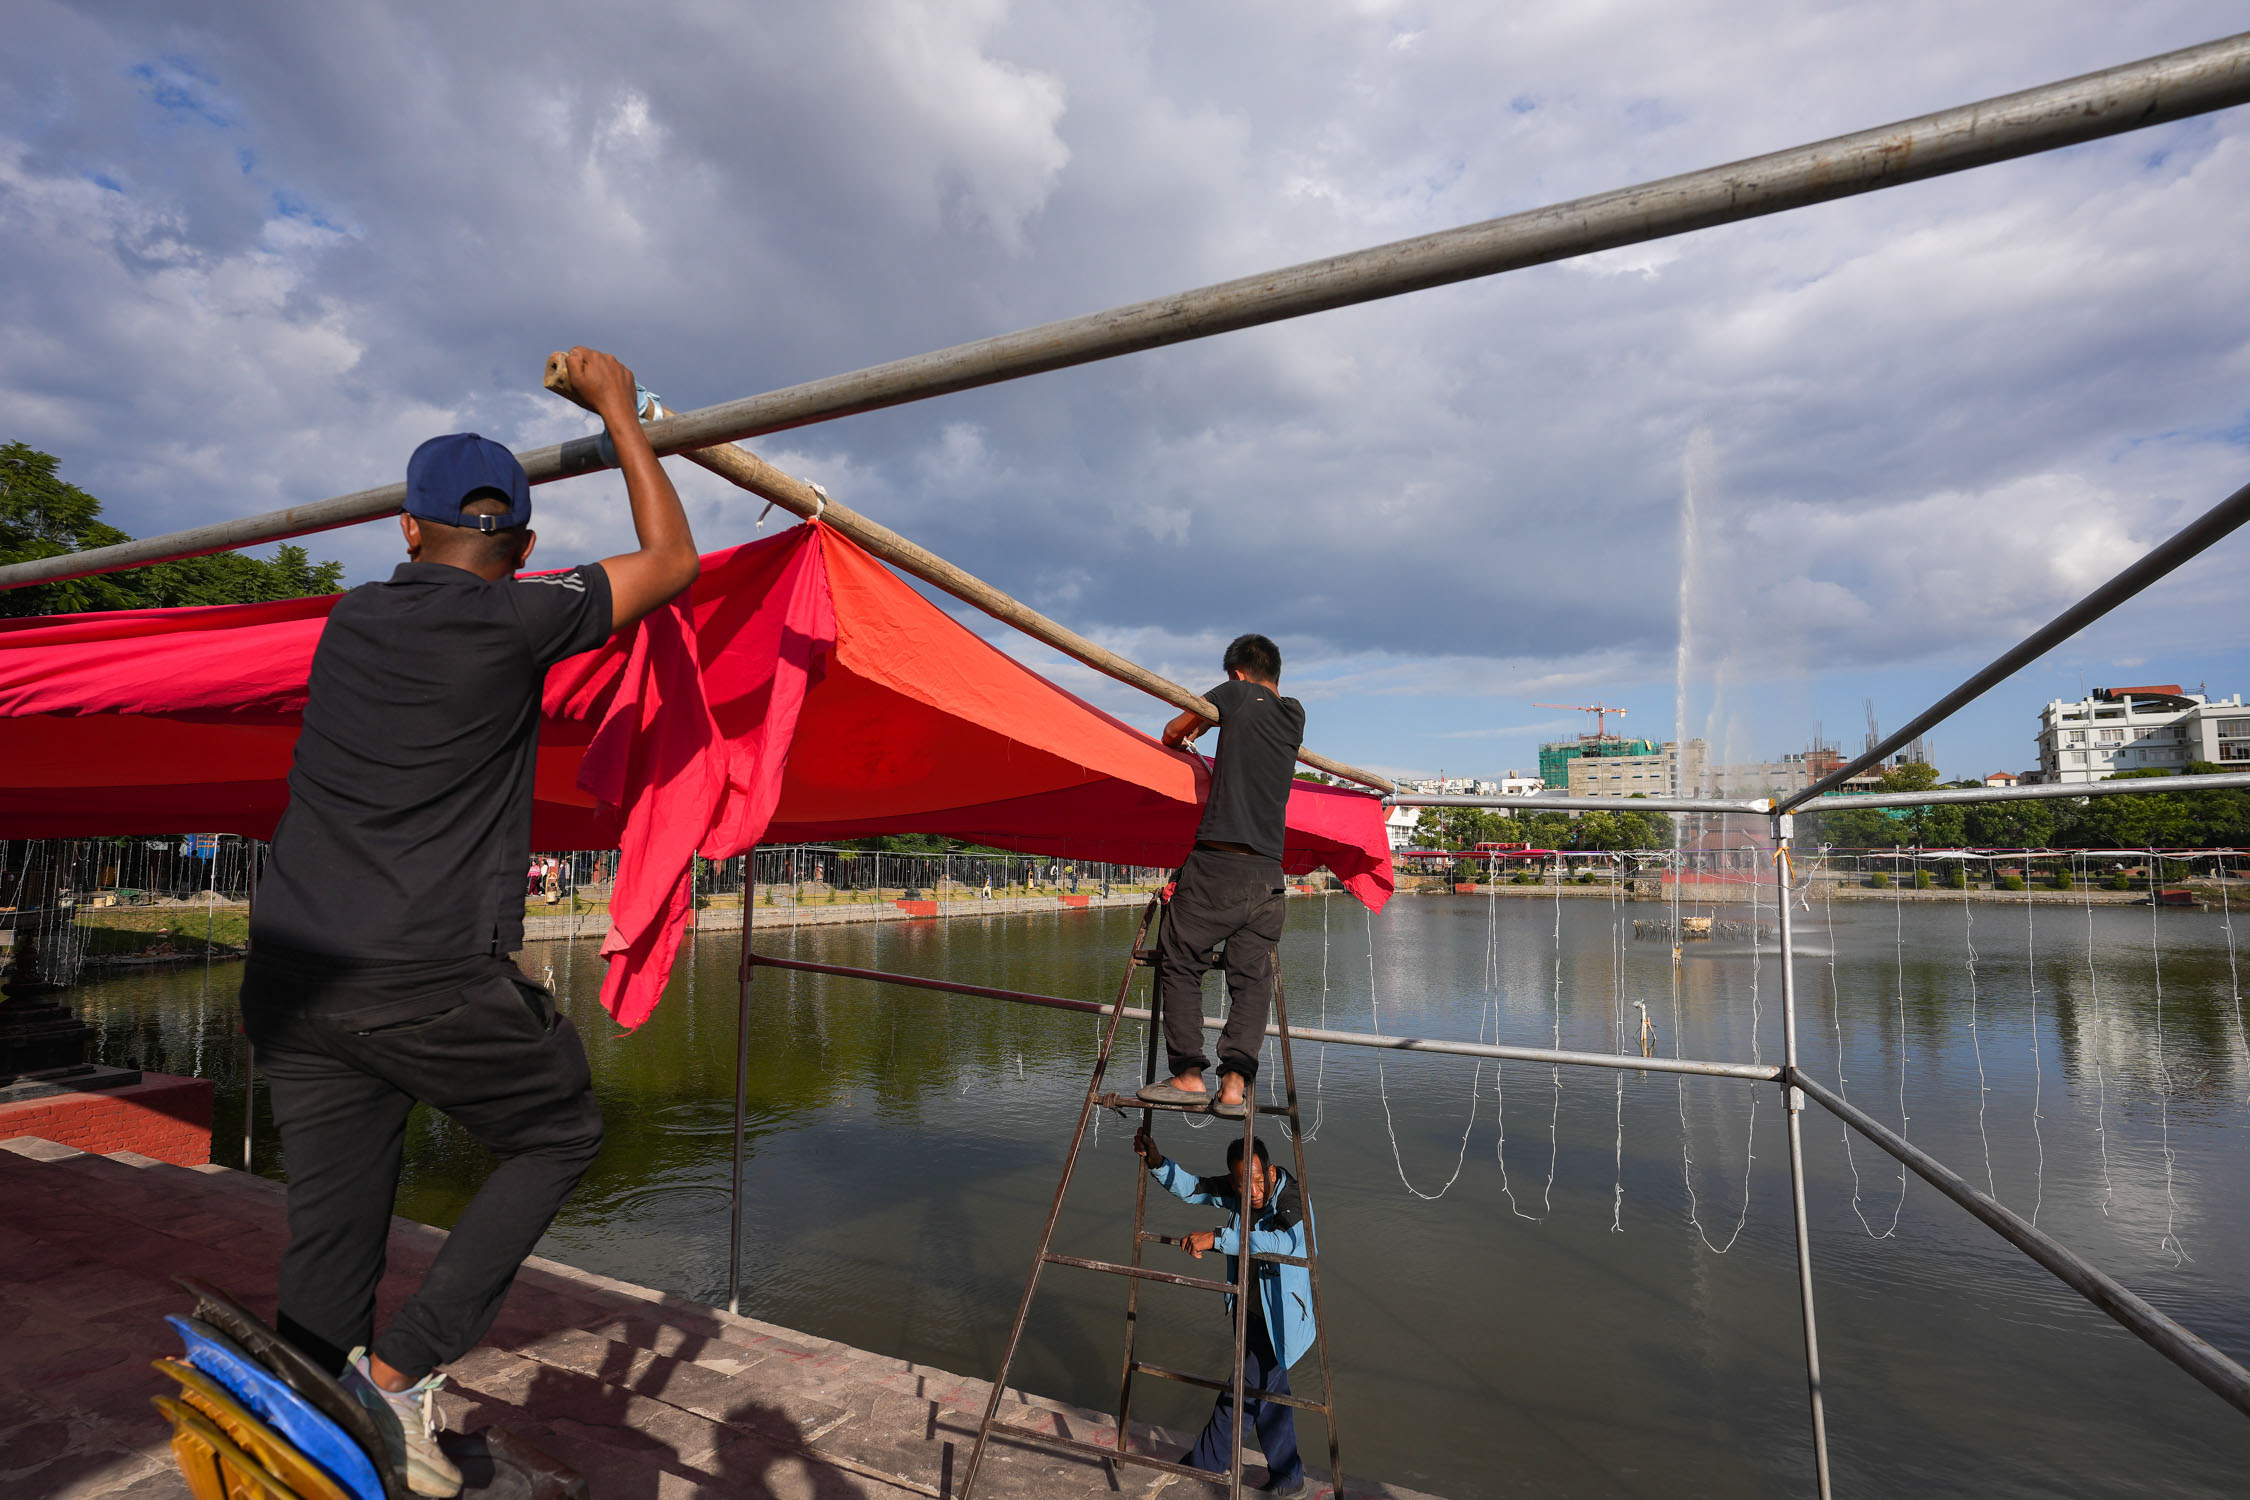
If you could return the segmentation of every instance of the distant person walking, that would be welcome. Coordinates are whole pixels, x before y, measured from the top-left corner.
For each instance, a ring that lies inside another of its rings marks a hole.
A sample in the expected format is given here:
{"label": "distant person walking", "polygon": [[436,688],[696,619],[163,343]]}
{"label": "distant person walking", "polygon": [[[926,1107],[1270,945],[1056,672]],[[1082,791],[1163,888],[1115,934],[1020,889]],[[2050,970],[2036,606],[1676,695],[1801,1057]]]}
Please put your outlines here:
{"label": "distant person walking", "polygon": [[[1143,1087],[1139,1096],[1152,1102],[1201,1104],[1228,1118],[1244,1117],[1247,1085],[1254,1082],[1271,1004],[1275,949],[1285,920],[1286,900],[1282,867],[1287,807],[1306,718],[1302,705],[1278,692],[1282,657],[1272,640],[1248,633],[1229,644],[1221,662],[1229,677],[1206,695],[1218,711],[1220,736],[1205,809],[1195,841],[1166,902],[1158,943],[1158,985],[1171,1077]],[[1221,1085],[1214,1099],[1205,1082],[1202,982],[1222,941],[1230,1006],[1217,1049]],[[1162,740],[1170,748],[1183,748],[1213,725],[1196,713],[1186,711],[1166,726]]]}
{"label": "distant person walking", "polygon": [[[289,1240],[279,1274],[279,1330],[341,1375],[383,1432],[398,1487],[423,1496],[454,1496],[464,1481],[435,1438],[436,1369],[465,1355],[489,1329],[513,1277],[601,1147],[602,1124],[580,1039],[549,993],[509,961],[523,941],[537,752],[544,678],[550,665],[596,647],[689,588],[700,567],[685,513],[635,417],[633,376],[610,356],[581,348],[568,354],[571,381],[603,417],[623,471],[640,550],[555,574],[517,578],[534,545],[528,477],[506,448],[470,433],[429,439],[409,459],[402,529],[408,557],[387,580],[356,587],[333,606],[313,659],[285,808],[260,885],[241,997],[244,1026],[266,1071],[288,1179]],[[376,1309],[410,1112],[418,1100],[446,1114],[498,1159],[415,1290],[379,1332]]]}

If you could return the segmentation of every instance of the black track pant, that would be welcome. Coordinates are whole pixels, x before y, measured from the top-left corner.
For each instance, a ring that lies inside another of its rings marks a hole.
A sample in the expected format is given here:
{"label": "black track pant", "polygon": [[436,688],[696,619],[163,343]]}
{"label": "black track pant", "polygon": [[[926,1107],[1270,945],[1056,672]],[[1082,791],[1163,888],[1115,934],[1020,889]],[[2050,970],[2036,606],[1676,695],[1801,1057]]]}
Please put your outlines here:
{"label": "black track pant", "polygon": [[1271,1004],[1275,951],[1286,917],[1284,878],[1279,862],[1266,856],[1198,847],[1180,868],[1173,897],[1165,906],[1158,942],[1158,986],[1169,1060],[1174,1074],[1205,1068],[1202,979],[1212,966],[1211,950],[1222,941],[1230,1007],[1217,1049],[1220,1068],[1254,1081]]}
{"label": "black track pant", "polygon": [[[268,1081],[288,1178],[289,1243],[279,1275],[280,1332],[338,1370],[347,1350],[360,1344],[412,1379],[467,1353],[487,1331],[515,1274],[600,1149],[603,1128],[581,1041],[546,992],[501,958],[345,968],[252,952],[242,987],[244,1022]],[[419,1288],[378,1338],[372,1330],[410,1109],[418,1100],[444,1112],[501,1160],[462,1213]]]}
{"label": "black track pant", "polygon": [[[1303,1475],[1291,1406],[1263,1397],[1292,1394],[1287,1369],[1275,1353],[1262,1316],[1254,1310],[1246,1330],[1244,1377],[1245,1393],[1244,1436],[1252,1437],[1266,1458],[1269,1474],[1268,1488],[1287,1487]],[[1223,1476],[1231,1472],[1234,1443],[1233,1398],[1231,1383],[1218,1395],[1213,1412],[1195,1445],[1180,1461],[1190,1466]]]}

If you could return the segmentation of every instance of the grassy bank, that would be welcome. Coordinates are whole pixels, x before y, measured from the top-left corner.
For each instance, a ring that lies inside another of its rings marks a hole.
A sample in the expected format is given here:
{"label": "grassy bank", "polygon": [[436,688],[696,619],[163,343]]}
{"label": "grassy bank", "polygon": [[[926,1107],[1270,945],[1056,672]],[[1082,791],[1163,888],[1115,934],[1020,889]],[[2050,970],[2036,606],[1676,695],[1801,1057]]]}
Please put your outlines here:
{"label": "grassy bank", "polygon": [[232,951],[245,947],[248,939],[248,907],[241,903],[223,903],[212,906],[184,905],[92,907],[79,910],[76,924],[87,933],[87,953],[90,958],[157,956],[170,952],[200,956],[209,948]]}

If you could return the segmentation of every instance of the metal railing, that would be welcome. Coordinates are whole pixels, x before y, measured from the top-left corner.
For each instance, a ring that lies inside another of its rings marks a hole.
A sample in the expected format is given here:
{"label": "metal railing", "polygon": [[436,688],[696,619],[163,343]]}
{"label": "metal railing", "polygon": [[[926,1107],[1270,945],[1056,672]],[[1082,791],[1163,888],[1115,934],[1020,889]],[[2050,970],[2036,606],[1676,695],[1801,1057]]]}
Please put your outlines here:
{"label": "metal railing", "polygon": [[[2250,1370],[2156,1309],[2043,1231],[2039,1231],[1803,1071],[1800,1060],[1791,872],[1796,812],[1807,807],[1872,808],[2133,794],[2197,793],[2250,786],[2250,772],[2071,784],[1966,788],[1830,797],[1820,795],[1981,696],[2057,642],[2086,627],[2234,532],[2250,515],[2250,487],[2245,487],[1973,675],[1882,745],[1802,790],[1776,800],[1681,796],[1664,799],[1392,796],[1382,799],[1389,806],[1631,810],[1761,817],[1767,821],[1779,916],[1784,1061],[1777,1067],[1722,1060],[1671,1060],[1340,1032],[1300,1033],[1332,1044],[1608,1068],[1635,1068],[1776,1083],[1784,1089],[1794,1241],[1816,1490],[1826,1500],[1832,1490],[1803,1153],[1802,1111],[1808,1098],[1928,1181],[2088,1301],[2244,1413],[2250,1416]],[[1081,1011],[1107,1009],[1089,1002],[797,960],[755,952],[747,922],[742,936],[741,1003],[746,1024],[751,975],[762,966]],[[739,1263],[730,1265],[730,1291],[739,1284]]]}

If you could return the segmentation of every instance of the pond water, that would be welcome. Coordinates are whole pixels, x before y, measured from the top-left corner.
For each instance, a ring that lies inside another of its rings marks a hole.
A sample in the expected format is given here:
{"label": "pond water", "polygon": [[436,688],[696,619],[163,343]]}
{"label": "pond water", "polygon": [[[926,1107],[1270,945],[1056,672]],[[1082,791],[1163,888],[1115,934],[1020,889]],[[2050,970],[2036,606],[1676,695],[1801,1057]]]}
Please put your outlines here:
{"label": "pond water", "polygon": [[[1298,1051],[1347,1469],[1455,1497],[1804,1495],[1811,1481],[1782,1112],[1772,1085],[1302,1047]],[[2250,1089],[2235,960],[2220,913],[1872,901],[1799,911],[1799,984],[1805,1063],[1894,1127],[1904,1109],[1911,1138],[2238,1358],[2250,1354],[2250,1177],[2240,1147]],[[992,1372],[1096,1051],[1095,1018],[767,970],[753,998],[742,1306],[761,1318],[957,1371]],[[1844,1495],[2241,1495],[2250,1463],[2250,1424],[1967,1216],[1813,1106],[1806,1115],[1814,1259],[1837,1493]],[[1631,921],[1661,908],[1590,900],[1401,897],[1372,921],[1341,896],[1293,901],[1282,957],[1298,1023],[1600,1050],[1632,1045],[1644,1001],[1660,1052],[1719,1058],[1780,1056],[1779,955],[1739,944],[1634,942]],[[565,1261],[720,1304],[726,1300],[726,1201],[735,1046],[735,933],[693,940],[653,1021],[628,1037],[601,1016],[592,943],[534,946],[588,1042],[609,1130],[604,1154],[542,1247]],[[1101,1000],[1112,995],[1137,913],[1114,910],[760,932],[761,947],[795,956]],[[118,977],[73,992],[105,1058],[220,1079],[219,1159],[238,1149],[241,1092],[230,966]],[[1112,1402],[1123,1297],[1114,1279],[1051,1268],[1015,1376],[1023,1386],[1100,1408]],[[1057,1248],[1123,1259],[1135,1168],[1126,1122],[1108,1116],[1076,1182]],[[482,1151],[442,1118],[417,1112],[400,1211],[448,1225],[484,1171]],[[1217,1372],[1227,1356],[1215,1298],[1159,1288],[1143,1294],[1143,1350],[1157,1362]],[[1143,1382],[1135,1415],[1192,1427],[1208,1408],[1195,1393]],[[1164,1117],[1159,1142],[1192,1168],[1215,1170],[1225,1139]],[[1212,1215],[1157,1197],[1158,1228],[1203,1228]],[[1118,1082],[1138,1081],[1140,1029],[1127,1023]],[[258,1169],[278,1173],[269,1120],[259,1119]]]}

